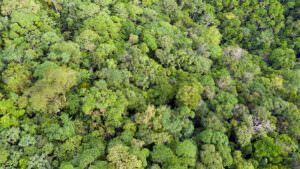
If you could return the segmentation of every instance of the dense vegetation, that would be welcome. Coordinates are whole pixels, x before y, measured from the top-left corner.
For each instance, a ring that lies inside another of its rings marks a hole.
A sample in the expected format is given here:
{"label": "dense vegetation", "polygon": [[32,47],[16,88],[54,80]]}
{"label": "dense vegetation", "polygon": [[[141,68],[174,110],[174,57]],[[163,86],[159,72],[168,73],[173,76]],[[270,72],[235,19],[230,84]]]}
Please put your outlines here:
{"label": "dense vegetation", "polygon": [[48,169],[52,168],[65,169],[241,169],[300,169],[300,67],[299,63],[300,43],[300,1],[296,0],[0,0],[0,9],[0,169]]}

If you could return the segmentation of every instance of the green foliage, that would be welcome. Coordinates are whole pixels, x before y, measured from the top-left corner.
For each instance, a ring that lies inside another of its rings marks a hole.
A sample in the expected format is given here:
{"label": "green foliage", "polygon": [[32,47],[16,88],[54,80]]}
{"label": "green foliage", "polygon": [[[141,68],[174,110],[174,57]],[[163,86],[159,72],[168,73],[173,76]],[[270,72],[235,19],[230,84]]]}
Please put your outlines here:
{"label": "green foliage", "polygon": [[179,161],[178,159],[172,150],[166,146],[162,145],[156,145],[153,150],[151,154],[152,161],[158,163],[163,164],[163,166],[169,166],[167,165],[176,166],[177,163],[179,166]]}
{"label": "green foliage", "polygon": [[80,62],[81,57],[81,53],[79,49],[79,45],[73,42],[60,42],[62,43],[57,43],[52,45],[50,48],[50,52],[48,56],[49,59],[56,61],[58,61],[65,64],[70,62],[75,64],[79,64]]}
{"label": "green foliage", "polygon": [[1,129],[8,128],[12,126],[17,126],[19,125],[18,118],[22,117],[25,113],[25,111],[24,109],[20,109],[16,107],[15,102],[12,100],[8,100],[2,99],[0,102],[0,116],[1,114],[0,121],[0,132],[1,130]]}
{"label": "green foliage", "polygon": [[195,108],[200,104],[201,98],[201,94],[203,90],[203,89],[202,85],[198,82],[192,82],[189,84],[185,84],[181,85],[176,95],[177,102],[179,106],[187,106],[193,109],[194,108]]}
{"label": "green foliage", "polygon": [[2,164],[6,162],[9,156],[9,152],[5,150],[1,150],[0,157],[0,164]]}
{"label": "green foliage", "polygon": [[147,45],[150,49],[155,50],[157,47],[156,40],[150,33],[146,32],[145,32],[143,36],[143,40]]}
{"label": "green foliage", "polygon": [[[71,89],[76,83],[77,79],[77,72],[71,69],[63,67],[54,68],[48,64],[43,64],[39,70],[42,71],[42,78],[37,81],[27,92],[31,106],[34,111],[39,111],[44,112],[55,113],[59,112],[65,103],[65,93]],[[41,72],[36,72],[35,74],[39,75]]]}
{"label": "green foliage", "polygon": [[99,161],[95,162],[95,164],[89,166],[89,169],[93,169],[104,168],[108,168],[108,163],[105,161]]}
{"label": "green foliage", "polygon": [[29,71],[27,66],[20,64],[10,63],[3,73],[2,74],[2,81],[4,82],[6,91],[11,92],[19,93],[24,91],[31,83],[30,79],[31,77],[31,72]]}
{"label": "green foliage", "polygon": [[[208,129],[203,131],[197,136],[197,139],[205,144],[210,144],[214,145],[214,148],[212,149],[216,149],[219,153],[220,155],[224,166],[229,166],[232,164],[233,160],[231,154],[231,149],[228,144],[229,144],[229,142],[228,138],[224,133]],[[209,148],[210,150],[208,151],[216,151]]]}
{"label": "green foliage", "polygon": [[63,126],[60,125],[56,123],[50,124],[45,126],[45,127],[44,131],[46,135],[49,139],[50,140],[56,140],[63,141],[75,135],[75,128],[74,124],[69,118],[69,117],[65,114],[60,117],[62,122]]}
{"label": "green foliage", "polygon": [[239,144],[243,147],[252,143],[251,142],[253,132],[251,128],[249,130],[249,127],[245,125],[241,125],[243,126],[238,127],[236,131],[236,133],[237,139]]}
{"label": "green foliage", "polygon": [[28,160],[27,167],[28,169],[39,168],[49,168],[50,166],[49,162],[45,159],[45,155],[40,155],[42,156],[37,155],[33,155],[35,156],[30,157],[29,162]]}
{"label": "green foliage", "polygon": [[191,167],[195,167],[197,158],[197,146],[190,140],[184,140],[184,141],[177,144],[176,147],[175,152],[178,157],[182,160],[182,165]]}
{"label": "green foliage", "polygon": [[83,31],[76,37],[76,43],[77,41],[78,45],[79,43],[81,48],[87,51],[95,51],[95,50],[97,46],[101,40],[100,36],[95,32],[91,30],[88,29]]}
{"label": "green foliage", "polygon": [[249,161],[245,160],[242,156],[242,152],[240,151],[235,151],[234,154],[235,167],[238,169],[254,169],[254,167],[252,163],[250,162],[252,161]]}
{"label": "green foliage", "polygon": [[[282,155],[283,151],[281,147],[275,143],[274,139],[270,137],[265,137],[261,139],[263,140],[259,140],[254,144],[255,150],[255,156],[260,160],[266,160],[267,162],[269,161],[272,163],[279,163],[282,159]],[[268,159],[263,159],[266,158]]]}
{"label": "green foliage", "polygon": [[116,39],[120,38],[120,33],[119,35],[121,25],[120,25],[117,17],[113,18],[109,17],[109,16],[107,13],[103,12],[101,12],[101,14],[95,16],[88,19],[84,21],[84,24],[83,29],[87,29],[95,31],[100,37],[100,42],[107,42],[111,39]]}
{"label": "green foliage", "polygon": [[215,146],[210,144],[205,144],[201,146],[202,151],[200,153],[200,157],[201,163],[197,164],[197,169],[206,169],[204,168],[211,169],[224,169],[222,162],[222,158],[219,153],[215,150]]}
{"label": "green foliage", "polygon": [[221,91],[217,94],[214,100],[212,100],[212,105],[213,103],[216,112],[222,115],[222,117],[227,119],[232,117],[232,111],[234,107],[238,102],[237,98],[232,94],[227,92]]}
{"label": "green foliage", "polygon": [[108,150],[107,160],[109,161],[109,166],[113,168],[117,168],[132,169],[137,169],[142,168],[142,161],[138,159],[139,158],[135,155],[129,152],[129,147],[122,145],[118,145],[114,146]]}
{"label": "green foliage", "polygon": [[[89,91],[85,91],[85,95],[82,100],[83,105],[82,107],[82,111],[86,114],[92,116],[103,116],[106,120],[105,124],[108,128],[110,126],[114,127],[118,127],[121,126],[122,122],[122,116],[125,112],[126,107],[128,103],[121,91],[117,91],[115,92],[111,90],[107,89],[105,89],[105,86],[101,86],[102,90],[97,88],[92,87]],[[104,84],[98,84],[101,85],[106,85]]]}
{"label": "green foliage", "polygon": [[291,49],[286,49],[278,48],[273,50],[271,56],[270,55],[269,59],[272,64],[272,67],[276,68],[274,69],[279,69],[283,68],[292,69],[295,65],[296,57],[294,51]]}
{"label": "green foliage", "polygon": [[39,7],[39,5],[33,0],[24,0],[26,1],[20,0],[15,1],[3,0],[1,4],[1,14],[4,15],[9,15],[15,10],[21,9],[22,10],[26,10],[31,9],[32,12],[34,12],[38,11]]}
{"label": "green foliage", "polygon": [[147,144],[155,143],[158,144],[170,142],[175,138],[179,136],[190,136],[193,132],[194,128],[191,121],[188,119],[194,117],[194,112],[186,107],[184,107],[173,112],[168,107],[164,107],[156,108],[150,105],[145,112],[136,114],[135,119],[138,129],[137,136],[141,139]]}
{"label": "green foliage", "polygon": [[289,169],[299,167],[300,111],[300,71],[299,63],[300,41],[299,3],[295,0],[140,0],[0,0],[0,169],[48,169],[52,168],[69,169],[253,169]]}
{"label": "green foliage", "polygon": [[78,135],[75,136],[70,138],[63,143],[64,144],[59,145],[55,151],[55,155],[60,158],[63,159],[67,159],[71,158],[75,155],[76,151],[79,147],[81,143],[82,137]]}

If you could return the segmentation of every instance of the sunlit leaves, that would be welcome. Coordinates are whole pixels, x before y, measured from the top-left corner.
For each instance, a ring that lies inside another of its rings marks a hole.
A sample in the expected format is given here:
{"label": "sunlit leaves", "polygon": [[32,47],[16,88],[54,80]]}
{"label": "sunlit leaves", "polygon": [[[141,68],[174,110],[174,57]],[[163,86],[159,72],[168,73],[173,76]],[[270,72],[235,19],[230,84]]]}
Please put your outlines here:
{"label": "sunlit leaves", "polygon": [[13,63],[9,64],[5,71],[2,74],[2,80],[5,84],[6,91],[18,93],[22,92],[29,86],[31,82],[30,80],[31,76],[31,72],[28,70],[28,66],[20,64],[15,64]]}
{"label": "sunlit leaves", "polygon": [[[55,69],[51,69],[56,66],[54,64],[52,68],[52,66],[48,64],[43,64],[39,70],[43,70],[42,75],[41,73],[42,78],[40,79],[28,90],[26,95],[28,95],[30,104],[33,110],[45,112],[56,113],[64,106],[65,102],[65,93],[72,87],[76,84],[77,80],[77,72],[68,68],[63,67],[59,67]],[[44,68],[42,67],[47,66]],[[35,73],[38,74],[40,73]]]}
{"label": "sunlit leaves", "polygon": [[133,169],[138,169],[142,168],[142,161],[139,160],[136,156],[131,153],[130,152],[129,147],[122,145],[116,145],[114,146],[108,150],[108,154],[107,158],[110,163],[109,164],[112,168],[116,168]]}

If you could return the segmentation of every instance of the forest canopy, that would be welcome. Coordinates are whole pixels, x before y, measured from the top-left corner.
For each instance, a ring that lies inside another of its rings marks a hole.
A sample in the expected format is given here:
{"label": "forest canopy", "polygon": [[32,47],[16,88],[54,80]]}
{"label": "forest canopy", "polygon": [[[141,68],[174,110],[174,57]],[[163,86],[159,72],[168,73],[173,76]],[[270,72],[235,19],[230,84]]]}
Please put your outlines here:
{"label": "forest canopy", "polygon": [[300,4],[299,0],[46,0],[0,0],[0,169],[178,169],[300,169]]}

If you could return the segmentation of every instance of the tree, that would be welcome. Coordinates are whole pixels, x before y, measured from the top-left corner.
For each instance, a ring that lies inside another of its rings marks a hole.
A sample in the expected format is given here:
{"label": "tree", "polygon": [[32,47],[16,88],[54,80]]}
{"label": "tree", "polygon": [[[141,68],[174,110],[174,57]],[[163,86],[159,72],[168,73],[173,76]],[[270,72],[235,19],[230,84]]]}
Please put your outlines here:
{"label": "tree", "polygon": [[28,169],[41,168],[48,168],[50,167],[49,160],[48,162],[46,158],[45,160],[46,156],[44,154],[42,155],[36,155],[38,154],[35,155],[30,157],[29,162],[28,160],[27,167]]}
{"label": "tree", "polygon": [[253,133],[254,132],[252,128],[245,125],[242,125],[236,128],[236,134],[238,143],[242,146],[241,147],[247,146],[247,145],[251,144],[251,141]]}
{"label": "tree", "polygon": [[82,137],[77,135],[68,139],[62,144],[58,146],[55,150],[54,154],[61,159],[69,159],[73,157],[76,153],[76,151],[80,146],[82,139]]}
{"label": "tree", "polygon": [[233,116],[232,111],[234,107],[238,102],[238,101],[234,94],[227,92],[221,91],[216,95],[214,100],[212,100],[212,104],[216,113],[218,113],[217,115],[222,117],[226,119],[231,118]]}
{"label": "tree", "polygon": [[86,168],[94,164],[96,164],[99,159],[104,157],[106,145],[104,141],[101,137],[100,132],[96,131],[87,134],[80,140],[81,138],[76,136],[69,140],[70,142],[65,146],[67,146],[71,144],[76,144],[70,146],[76,146],[80,145],[80,141],[81,141],[81,146],[73,148],[72,148],[71,152],[72,150],[76,155],[71,156],[71,160],[73,156],[72,165],[72,166],[80,168]]}
{"label": "tree", "polygon": [[120,144],[121,145],[116,145],[112,147],[108,150],[107,160],[109,161],[109,166],[113,168],[117,168],[132,169],[141,169],[142,167],[142,161],[137,158],[138,157],[129,152],[129,147],[125,146]]}
{"label": "tree", "polygon": [[203,89],[202,85],[198,82],[193,82],[190,84],[182,84],[177,92],[176,96],[177,104],[180,106],[187,106],[193,109],[197,107],[200,103],[201,99],[201,96]]}
{"label": "tree", "polygon": [[117,17],[113,18],[110,17],[107,13],[103,12],[102,11],[99,15],[91,17],[91,18],[85,20],[83,24],[83,29],[87,29],[95,31],[100,37],[101,39],[100,43],[101,42],[107,42],[111,40],[109,39],[119,39],[122,37],[119,33],[120,31],[121,25],[119,22]]}
{"label": "tree", "polygon": [[88,29],[83,31],[76,37],[76,41],[79,45],[80,44],[81,49],[85,50],[86,51],[91,51],[91,52],[95,51],[95,50],[99,44],[99,43],[101,40],[100,36],[94,31]]}
{"label": "tree", "polygon": [[154,50],[157,49],[156,39],[149,33],[147,32],[145,32],[143,36],[143,40],[147,45],[150,49]]}
{"label": "tree", "polygon": [[20,109],[18,108],[13,100],[9,100],[4,99],[0,100],[0,116],[1,114],[0,121],[0,131],[3,129],[8,128],[12,126],[18,126],[19,124],[18,119],[24,115],[25,114],[25,110],[24,109]]}
{"label": "tree", "polygon": [[59,112],[64,105],[66,100],[65,99],[65,93],[69,91],[77,82],[77,72],[73,70],[68,68],[62,67],[54,68],[57,66],[52,67],[48,66],[47,62],[42,64],[39,70],[42,70],[41,75],[39,71],[34,74],[42,76],[26,93],[29,98],[29,100],[31,107],[34,111],[39,111],[44,112],[55,113]]}
{"label": "tree", "polygon": [[37,12],[39,9],[40,7],[41,6],[34,1],[32,0],[19,1],[21,0],[14,1],[4,0],[1,4],[1,14],[5,16],[8,15],[9,15],[15,10],[29,10],[33,12]]}
{"label": "tree", "polygon": [[282,160],[283,151],[281,147],[275,143],[274,139],[270,137],[266,136],[267,137],[264,137],[260,140],[259,140],[254,143],[255,151],[255,155],[258,160],[263,161],[261,160],[266,160],[268,164],[268,161],[275,164],[281,162]]}
{"label": "tree", "polygon": [[30,79],[31,77],[31,73],[26,65],[10,63],[3,73],[2,74],[2,80],[5,84],[5,89],[8,91],[18,93],[22,92],[27,88],[28,88],[31,83]]}
{"label": "tree", "polygon": [[270,55],[269,59],[271,63],[273,68],[278,69],[291,69],[295,66],[296,58],[295,53],[292,49],[288,49],[278,48],[274,50],[273,49],[271,56]]}
{"label": "tree", "polygon": [[81,59],[81,55],[80,48],[78,44],[73,42],[68,41],[66,42],[62,42],[53,44],[50,48],[50,53],[49,51],[48,57],[49,59],[55,61],[59,61],[65,64],[69,63],[69,64],[73,63],[74,64],[79,64]]}
{"label": "tree", "polygon": [[7,160],[9,156],[9,152],[5,150],[2,150],[0,154],[0,164],[4,164]]}
{"label": "tree", "polygon": [[182,162],[182,163],[184,166],[195,167],[197,158],[197,146],[190,140],[184,140],[184,141],[177,144],[176,147],[175,152],[178,157],[179,157]]}
{"label": "tree", "polygon": [[156,104],[154,105],[160,105],[168,103],[174,96],[175,91],[175,87],[171,85],[168,78],[163,76],[162,76],[159,83],[155,84],[156,85],[148,90],[149,99],[151,99],[151,102],[154,103]]}
{"label": "tree", "polygon": [[[220,157],[221,156],[223,164],[223,166],[229,166],[232,164],[233,160],[231,154],[231,149],[229,146],[229,142],[228,138],[224,133],[216,131],[209,129],[203,131],[197,135],[196,139],[204,143],[205,144],[212,144],[214,145],[214,149],[219,152]],[[211,149],[210,147],[209,149]]]}
{"label": "tree", "polygon": [[209,144],[205,144],[201,146],[200,155],[200,157],[201,163],[198,163],[197,165],[197,169],[224,169],[223,165],[222,164],[222,158],[218,152],[216,150],[214,145]]}
{"label": "tree", "polygon": [[179,166],[180,162],[178,161],[180,161],[176,156],[172,150],[168,147],[164,145],[160,144],[162,145],[158,145],[154,146],[153,150],[151,154],[152,161],[163,165],[163,167],[174,166]]}
{"label": "tree", "polygon": [[[99,119],[99,115],[103,117],[104,117],[106,127],[120,127],[122,123],[123,117],[122,117],[126,112],[126,108],[128,104],[128,103],[125,97],[121,91],[113,91],[109,89],[105,88],[105,86],[99,86],[99,88],[93,87],[89,89],[91,90],[85,91],[85,95],[82,99],[83,106],[82,107],[82,111],[86,114]],[[98,85],[102,85],[101,83]],[[101,89],[102,87],[102,90],[98,90]]]}
{"label": "tree", "polygon": [[240,151],[236,151],[233,153],[234,158],[233,158],[235,162],[233,163],[235,163],[235,167],[238,169],[254,169],[254,167],[252,163],[250,162],[252,161],[245,160],[242,156],[242,152]]}
{"label": "tree", "polygon": [[62,128],[58,123],[54,123],[46,125],[44,131],[47,136],[49,140],[53,140],[64,141],[74,136],[75,134],[75,127],[74,122],[73,122],[69,119],[68,115],[64,114],[60,117],[63,123],[63,124]]}
{"label": "tree", "polygon": [[142,167],[144,168],[148,166],[148,162],[147,159],[150,153],[150,152],[147,148],[133,147],[132,146],[133,151],[132,149],[132,154],[136,155],[138,158],[138,159],[142,161]]}
{"label": "tree", "polygon": [[152,143],[160,144],[165,143],[170,143],[174,138],[178,138],[182,136],[191,136],[194,130],[194,127],[191,120],[189,118],[194,118],[194,112],[187,107],[183,107],[175,111],[171,111],[169,107],[164,106],[157,108],[150,106],[144,112],[135,114],[135,120],[137,124],[138,130],[136,136],[144,141],[148,145]]}
{"label": "tree", "polygon": [[89,168],[90,169],[94,169],[105,168],[109,168],[108,163],[107,161],[96,161],[95,164],[90,165]]}
{"label": "tree", "polygon": [[61,169],[74,169],[73,165],[69,163],[62,163],[60,167],[58,168]]}

